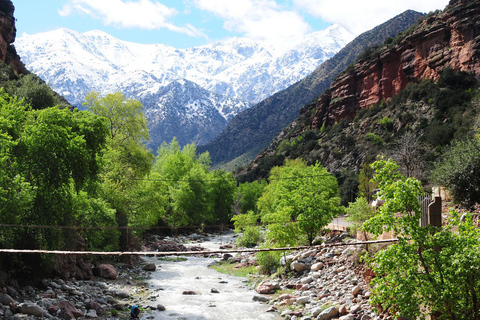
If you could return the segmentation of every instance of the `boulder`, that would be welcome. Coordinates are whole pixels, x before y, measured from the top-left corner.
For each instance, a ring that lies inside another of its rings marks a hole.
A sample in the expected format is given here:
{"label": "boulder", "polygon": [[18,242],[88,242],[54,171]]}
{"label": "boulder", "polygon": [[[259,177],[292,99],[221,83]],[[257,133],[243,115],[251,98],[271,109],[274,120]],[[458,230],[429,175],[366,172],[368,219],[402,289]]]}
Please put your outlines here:
{"label": "boulder", "polygon": [[96,276],[102,277],[106,279],[115,280],[117,277],[117,272],[114,266],[110,264],[102,264],[92,269],[93,275]]}
{"label": "boulder", "polygon": [[114,296],[121,298],[128,298],[130,297],[130,293],[124,290],[118,289],[113,292]]}
{"label": "boulder", "polygon": [[296,299],[297,304],[304,305],[306,304],[310,301],[310,297],[308,296],[303,296]]}
{"label": "boulder", "polygon": [[197,293],[193,291],[189,290],[185,291],[183,291],[182,294],[185,295],[197,295]]}
{"label": "boulder", "polygon": [[269,302],[269,299],[265,297],[261,296],[259,296],[255,295],[252,300],[254,301],[261,302],[267,302],[265,303]]}
{"label": "boulder", "polygon": [[61,310],[59,316],[60,319],[70,320],[71,319],[75,319],[79,317],[83,317],[83,313],[79,310],[73,306],[73,304],[68,301],[64,300],[63,300],[58,303],[58,306]]}
{"label": "boulder", "polygon": [[46,313],[46,310],[35,304],[27,303],[23,303],[19,305],[19,312],[27,315],[31,315],[37,317],[44,317]]}
{"label": "boulder", "polygon": [[263,281],[256,289],[257,293],[261,294],[265,294],[272,293],[275,291],[275,285],[269,282],[265,281]]}
{"label": "boulder", "polygon": [[156,265],[152,263],[150,264],[148,264],[143,267],[143,270],[151,272],[156,271]]}
{"label": "boulder", "polygon": [[315,271],[314,272],[322,269],[324,266],[322,262],[318,262],[316,263],[311,266],[311,271]]}
{"label": "boulder", "polygon": [[6,294],[0,294],[0,304],[8,306],[10,303],[14,303],[14,301],[12,297],[10,295]]}
{"label": "boulder", "polygon": [[339,312],[338,308],[335,306],[333,306],[325,310],[318,315],[317,320],[328,320],[338,316]]}
{"label": "boulder", "polygon": [[290,266],[291,270],[293,270],[299,272],[303,271],[307,269],[306,265],[303,262],[295,261],[293,262],[292,262]]}
{"label": "boulder", "polygon": [[95,314],[101,316],[105,315],[105,310],[96,302],[92,301],[88,301],[86,304],[86,308],[89,310],[95,310]]}
{"label": "boulder", "polygon": [[85,315],[85,318],[88,319],[94,319],[98,318],[97,312],[93,309],[89,309]]}

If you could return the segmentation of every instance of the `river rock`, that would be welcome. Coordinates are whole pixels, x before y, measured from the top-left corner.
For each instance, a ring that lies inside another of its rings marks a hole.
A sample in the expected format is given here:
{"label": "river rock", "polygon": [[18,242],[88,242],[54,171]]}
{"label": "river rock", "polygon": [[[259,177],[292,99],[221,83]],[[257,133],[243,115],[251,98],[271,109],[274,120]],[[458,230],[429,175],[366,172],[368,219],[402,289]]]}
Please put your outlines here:
{"label": "river rock", "polygon": [[95,310],[97,316],[98,315],[102,316],[105,314],[105,310],[96,302],[91,300],[86,303],[85,307],[90,310]]}
{"label": "river rock", "polygon": [[46,310],[35,304],[29,303],[23,303],[19,305],[19,311],[24,314],[31,315],[38,317],[42,317],[46,314]]}
{"label": "river rock", "polygon": [[328,320],[333,318],[334,317],[338,316],[339,312],[338,308],[335,306],[333,306],[325,310],[318,315],[317,320]]}
{"label": "river rock", "polygon": [[7,305],[8,306],[9,304],[14,302],[13,298],[10,295],[6,294],[1,294],[0,297],[0,304],[5,305]]}
{"label": "river rock", "polygon": [[166,307],[160,304],[158,304],[156,308],[158,311],[165,311],[166,309]]}
{"label": "river rock", "polygon": [[352,290],[352,294],[355,296],[357,296],[361,290],[362,290],[360,286],[355,286]]}
{"label": "river rock", "polygon": [[143,267],[143,270],[151,272],[156,271],[156,265],[152,263],[150,264],[148,264]]}
{"label": "river rock", "polygon": [[257,293],[262,294],[266,294],[273,293],[275,290],[275,285],[272,283],[265,281],[263,281],[256,289]]}
{"label": "river rock", "polygon": [[212,293],[215,293],[216,294],[220,293],[217,289],[213,288],[209,291]]}
{"label": "river rock", "polygon": [[322,262],[316,262],[318,263],[314,263],[311,267],[311,271],[315,271],[313,272],[321,270],[324,266]]}
{"label": "river rock", "polygon": [[114,266],[110,264],[102,264],[92,269],[93,275],[96,276],[102,277],[106,279],[115,280],[117,277],[117,272]]}
{"label": "river rock", "polygon": [[306,304],[310,301],[310,297],[308,296],[303,296],[296,299],[297,304],[305,305]]}
{"label": "river rock", "polygon": [[63,300],[58,303],[58,306],[61,310],[59,316],[59,318],[68,320],[70,319],[74,319],[78,317],[82,317],[83,313],[76,308],[75,307],[71,302],[64,300]]}
{"label": "river rock", "polygon": [[306,267],[305,263],[297,261],[293,261],[290,266],[291,270],[293,270],[299,272],[306,270],[307,267]]}
{"label": "river rock", "polygon": [[85,318],[88,319],[94,319],[98,318],[97,312],[93,309],[89,309],[85,315]]}
{"label": "river rock", "polygon": [[269,302],[269,299],[265,297],[261,296],[254,295],[253,299],[252,299],[253,301],[262,302]]}
{"label": "river rock", "polygon": [[185,295],[197,295],[197,293],[193,291],[189,290],[185,291],[183,291],[182,294]]}
{"label": "river rock", "polygon": [[338,319],[341,320],[354,320],[355,318],[356,317],[352,314],[350,314],[342,316]]}
{"label": "river rock", "polygon": [[117,297],[122,299],[127,298],[131,297],[130,296],[130,293],[126,291],[121,289],[118,289],[113,291],[113,295]]}

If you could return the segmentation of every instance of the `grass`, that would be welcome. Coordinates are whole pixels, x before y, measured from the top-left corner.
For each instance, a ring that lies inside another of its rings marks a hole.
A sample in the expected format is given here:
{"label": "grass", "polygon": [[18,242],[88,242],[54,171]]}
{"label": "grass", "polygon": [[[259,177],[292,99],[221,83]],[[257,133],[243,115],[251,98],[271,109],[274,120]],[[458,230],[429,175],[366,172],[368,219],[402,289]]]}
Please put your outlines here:
{"label": "grass", "polygon": [[221,261],[214,264],[210,265],[210,268],[222,273],[241,277],[247,277],[251,275],[257,274],[256,266],[251,266],[245,267],[235,268],[236,264],[233,264],[228,261]]}

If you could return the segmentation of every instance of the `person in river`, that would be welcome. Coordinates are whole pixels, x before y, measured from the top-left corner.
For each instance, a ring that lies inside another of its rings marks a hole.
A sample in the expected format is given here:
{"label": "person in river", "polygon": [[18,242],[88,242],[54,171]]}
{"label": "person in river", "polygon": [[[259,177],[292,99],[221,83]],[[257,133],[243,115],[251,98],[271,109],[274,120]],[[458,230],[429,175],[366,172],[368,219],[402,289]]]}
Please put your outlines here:
{"label": "person in river", "polygon": [[137,305],[133,305],[131,308],[131,315],[130,313],[131,319],[139,319],[140,310],[138,306]]}

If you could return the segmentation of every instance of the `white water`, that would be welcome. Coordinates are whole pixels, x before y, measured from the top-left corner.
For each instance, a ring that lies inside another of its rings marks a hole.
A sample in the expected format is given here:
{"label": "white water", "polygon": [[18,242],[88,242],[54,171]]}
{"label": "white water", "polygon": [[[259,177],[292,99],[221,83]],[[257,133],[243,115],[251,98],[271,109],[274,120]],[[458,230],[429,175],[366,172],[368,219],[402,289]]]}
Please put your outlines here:
{"label": "white water", "polygon": [[[153,305],[160,304],[166,307],[166,311],[156,311],[144,317],[150,319],[195,320],[260,319],[266,319],[270,320],[279,318],[276,313],[266,313],[269,305],[251,300],[256,293],[247,287],[245,278],[226,275],[208,268],[208,265],[219,259],[187,256],[188,260],[178,262],[159,260],[155,258],[146,258],[147,263],[156,263],[157,271],[153,272],[149,281],[149,286],[159,295]],[[224,236],[211,239],[198,245],[211,249],[218,249],[220,242],[227,240]],[[198,295],[183,295],[183,291],[194,291]],[[220,293],[211,293],[211,289],[216,289]]]}

